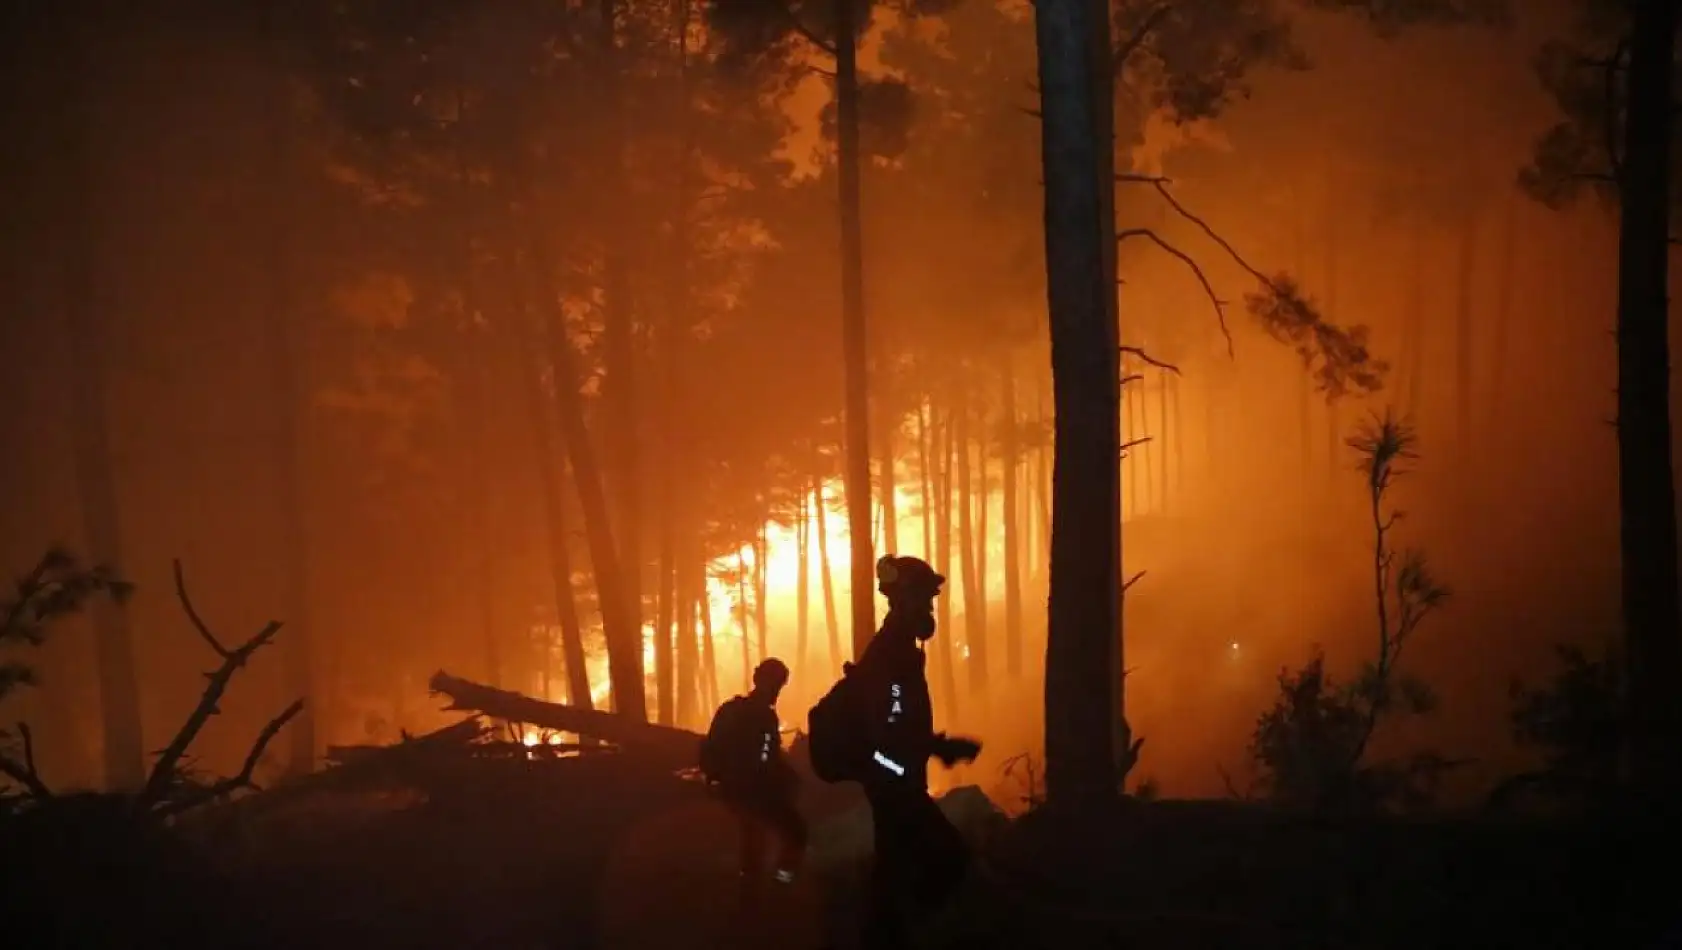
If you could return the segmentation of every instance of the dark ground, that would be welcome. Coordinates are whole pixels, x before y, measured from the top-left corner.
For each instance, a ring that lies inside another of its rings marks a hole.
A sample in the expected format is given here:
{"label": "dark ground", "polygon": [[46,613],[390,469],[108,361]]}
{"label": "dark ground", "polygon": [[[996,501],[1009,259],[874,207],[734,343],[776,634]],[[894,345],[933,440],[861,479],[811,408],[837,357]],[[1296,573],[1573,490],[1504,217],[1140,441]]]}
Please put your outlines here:
{"label": "dark ground", "polygon": [[[771,893],[751,920],[739,919],[732,825],[694,786],[605,755],[561,763],[471,762],[452,774],[427,777],[431,795],[313,794],[259,811],[261,800],[193,822],[196,851],[182,846],[179,836],[138,836],[94,798],[0,824],[0,944],[21,947],[413,948],[814,948],[854,912],[848,874]],[[1332,825],[1309,823],[1232,802],[1129,803],[1095,816],[1029,815],[989,841],[980,869],[950,913],[926,935],[931,946],[1262,950],[1266,948],[1645,948],[1661,946],[1666,927],[1682,923],[1674,842],[1613,821],[1550,823],[1461,819]]]}

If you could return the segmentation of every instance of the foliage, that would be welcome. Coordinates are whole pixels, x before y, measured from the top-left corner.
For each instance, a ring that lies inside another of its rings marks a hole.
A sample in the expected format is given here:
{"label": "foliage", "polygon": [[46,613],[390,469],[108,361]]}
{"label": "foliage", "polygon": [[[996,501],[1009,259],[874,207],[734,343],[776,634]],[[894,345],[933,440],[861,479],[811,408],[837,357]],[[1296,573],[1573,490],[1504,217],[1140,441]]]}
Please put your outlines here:
{"label": "foliage", "polygon": [[[40,646],[50,624],[79,612],[94,600],[103,597],[122,604],[132,592],[132,585],[119,579],[111,568],[103,565],[85,565],[73,554],[63,549],[54,548],[47,551],[30,571],[15,581],[10,595],[0,602],[0,649],[17,646]],[[0,658],[0,700],[14,688],[35,683],[33,670],[22,662]]]}
{"label": "foliage", "polygon": [[1373,564],[1377,639],[1375,656],[1364,662],[1353,680],[1339,683],[1326,671],[1323,653],[1317,651],[1301,669],[1280,671],[1275,704],[1257,720],[1249,750],[1265,794],[1284,805],[1315,810],[1369,810],[1388,806],[1419,807],[1428,803],[1442,774],[1459,763],[1425,752],[1397,761],[1368,764],[1364,760],[1378,723],[1387,716],[1427,714],[1436,704],[1427,683],[1396,669],[1403,649],[1426,617],[1446,600],[1450,591],[1434,579],[1421,552],[1393,549],[1388,535],[1403,513],[1386,507],[1386,497],[1407,462],[1415,458],[1413,428],[1388,412],[1363,426],[1347,443],[1360,454],[1360,469],[1367,482],[1373,530]]}
{"label": "foliage", "polygon": [[1510,720],[1513,739],[1522,746],[1536,748],[1542,753],[1545,771],[1551,775],[1604,787],[1612,784],[1617,778],[1624,723],[1621,665],[1612,654],[1593,658],[1579,647],[1560,644],[1554,648],[1561,666],[1547,683],[1533,688],[1515,680],[1510,689],[1512,701]]}
{"label": "foliage", "polygon": [[[1622,0],[1572,0],[1573,18],[1571,37],[1547,40],[1534,57],[1533,68],[1540,84],[1558,109],[1558,118],[1538,139],[1529,162],[1518,175],[1520,187],[1535,200],[1551,208],[1566,208],[1588,192],[1607,208],[1617,207],[1620,174],[1630,20],[1627,3]],[[1682,146],[1682,126],[1673,125],[1673,138]],[[1682,163],[1682,148],[1672,148],[1673,162]],[[1678,64],[1678,76],[1682,79],[1682,64]]]}

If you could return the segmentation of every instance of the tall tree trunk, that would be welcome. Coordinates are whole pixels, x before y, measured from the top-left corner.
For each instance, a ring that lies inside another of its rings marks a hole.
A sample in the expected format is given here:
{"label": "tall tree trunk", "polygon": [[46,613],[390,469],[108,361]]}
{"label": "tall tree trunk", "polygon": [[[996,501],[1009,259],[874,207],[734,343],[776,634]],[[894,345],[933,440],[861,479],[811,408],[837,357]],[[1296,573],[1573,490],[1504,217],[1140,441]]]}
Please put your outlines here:
{"label": "tall tree trunk", "polygon": [[[1136,476],[1139,447],[1135,447],[1128,450],[1118,464],[1122,467],[1127,483],[1126,505],[1124,509],[1124,517],[1129,518],[1137,517],[1141,507],[1140,490],[1141,480]],[[1123,382],[1121,390],[1122,410],[1125,416],[1125,424],[1119,436],[1124,444],[1139,438],[1143,435],[1139,417],[1136,387],[1130,382]]]}
{"label": "tall tree trunk", "polygon": [[[543,491],[556,622],[561,630],[562,650],[568,685],[568,702],[585,709],[594,708],[585,657],[582,628],[577,608],[569,546],[564,485],[566,475],[553,434],[557,428],[551,417],[551,408],[543,393],[540,376],[527,365],[521,373],[525,386],[540,481]],[[546,646],[542,663],[547,672],[550,662],[550,652]]]}
{"label": "tall tree trunk", "polygon": [[1015,368],[1010,351],[1006,349],[1001,384],[1001,409],[1003,425],[1001,442],[1003,554],[1006,673],[1012,681],[1020,677],[1022,670],[1021,592],[1021,507],[1018,500],[1021,459],[1019,438],[1020,434],[1016,396]]}
{"label": "tall tree trunk", "polygon": [[[937,470],[936,503],[937,534],[934,554],[936,571],[944,577],[952,577],[951,555],[953,535],[953,472],[958,441],[955,436],[952,411],[948,408],[939,424],[936,440],[939,450],[939,466]],[[953,645],[951,593],[937,599],[937,628],[940,634],[935,638],[937,675],[945,698],[948,715],[956,717],[959,706],[956,670],[956,652]]]}
{"label": "tall tree trunk", "polygon": [[991,668],[989,663],[990,599],[989,569],[991,538],[990,472],[988,463],[990,450],[989,428],[983,415],[971,441],[976,453],[974,476],[975,492],[971,500],[976,509],[974,541],[975,549],[976,597],[979,608],[977,634],[971,641],[971,650],[980,676],[986,679]]}
{"label": "tall tree trunk", "polygon": [[[604,484],[614,505],[612,539],[617,556],[618,596],[623,597],[636,638],[635,663],[638,684],[642,683],[642,639],[644,605],[642,599],[642,468],[638,447],[641,434],[636,385],[635,316],[627,281],[622,222],[614,221],[605,229],[604,242],[603,356],[606,370],[602,386],[606,433],[603,440],[606,465]],[[607,164],[599,184],[606,189],[611,205],[620,205],[629,199],[623,172],[625,137],[619,105],[621,65],[616,34],[618,0],[598,0],[601,51],[603,58],[603,92],[609,105],[603,111],[607,128]],[[642,686],[631,703],[618,699],[619,683],[615,680],[615,709],[646,720]]]}
{"label": "tall tree trunk", "polygon": [[[99,93],[108,86],[109,62],[100,50],[102,22],[91,16],[77,19],[67,60],[74,91],[68,116],[66,222],[66,316],[69,341],[76,476],[89,556],[97,562],[118,565],[122,556],[120,510],[111,444],[108,396],[109,358],[106,330],[116,299],[109,291],[111,261],[115,251],[101,224],[106,168],[99,131],[108,125],[100,107]],[[136,791],[146,782],[145,758],[137,672],[128,617],[122,607],[97,599],[89,608],[94,635],[102,723],[104,780],[109,791]]]}
{"label": "tall tree trunk", "polygon": [[1053,803],[1110,799],[1117,791],[1116,733],[1121,683],[1115,668],[1120,649],[1120,373],[1113,270],[1106,268],[1106,246],[1114,244],[1114,214],[1106,221],[1103,189],[1098,174],[1109,137],[1099,134],[1094,116],[1110,113],[1110,100],[1094,101],[1094,47],[1109,48],[1108,18],[1092,0],[1039,0],[1035,8],[1044,175],[1045,232],[1055,413],[1055,471],[1045,704],[1046,791]]}
{"label": "tall tree trunk", "polygon": [[1475,212],[1469,211],[1461,225],[1456,281],[1455,334],[1455,425],[1454,450],[1457,463],[1463,465],[1470,459],[1472,441],[1474,350],[1474,285],[1476,266],[1476,245],[1479,221]]}
{"label": "tall tree trunk", "polygon": [[753,594],[755,629],[759,654],[762,660],[770,656],[768,640],[767,594],[768,582],[767,577],[768,543],[768,522],[761,524],[755,547],[755,557],[753,573]]}
{"label": "tall tree trunk", "polygon": [[[701,620],[702,638],[702,686],[706,698],[705,703],[707,709],[716,709],[721,703],[711,606],[711,602],[705,591],[705,582],[698,606]],[[703,582],[706,574],[703,570]]]}
{"label": "tall tree trunk", "polygon": [[828,507],[823,482],[816,479],[812,490],[819,556],[820,577],[829,649],[829,676],[839,672],[842,661],[839,625],[827,533],[827,521]]}
{"label": "tall tree trunk", "polygon": [[682,547],[682,556],[675,569],[677,617],[675,656],[675,719],[678,725],[690,726],[701,723],[699,699],[706,702],[704,691],[700,689],[697,643],[697,612],[704,609],[706,590],[706,566],[697,545],[686,543]]}
{"label": "tall tree trunk", "polygon": [[[653,658],[656,683],[656,720],[662,725],[677,725],[679,713],[673,667],[675,641],[674,626],[676,621],[677,587],[676,544],[671,489],[668,477],[663,471],[660,476],[660,508],[664,515],[659,526],[658,579],[655,629],[653,633]],[[671,465],[662,465],[661,469],[669,469]]]}
{"label": "tall tree trunk", "polygon": [[892,554],[899,553],[896,464],[895,460],[897,449],[899,425],[885,420],[881,427],[879,469],[879,492],[884,552]]}
{"label": "tall tree trunk", "polygon": [[[638,721],[647,721],[640,626],[627,596],[611,524],[606,493],[594,446],[585,420],[574,351],[554,302],[546,298],[551,325],[548,329],[548,344],[555,375],[554,394],[560,432],[571,464],[592,563],[608,656],[609,676],[615,712]],[[545,281],[546,291],[555,285]]]}
{"label": "tall tree trunk", "polygon": [[737,615],[741,640],[742,676],[742,691],[745,695],[751,688],[753,662],[751,645],[752,641],[749,618],[750,614],[750,604],[748,598],[748,567],[742,551],[738,548],[736,556],[736,565],[735,576]]}
{"label": "tall tree trunk", "polygon": [[270,66],[268,114],[270,181],[268,336],[273,391],[279,416],[276,420],[275,469],[279,485],[278,514],[281,525],[287,631],[283,644],[288,690],[305,702],[302,712],[289,724],[289,772],[295,776],[313,772],[316,743],[316,695],[313,672],[312,627],[309,614],[307,528],[304,494],[304,396],[297,308],[292,287],[296,284],[293,225],[289,203],[297,193],[293,164],[290,71],[286,68],[276,22],[277,4],[271,0],[263,5],[264,31]]}
{"label": "tall tree trunk", "polygon": [[1630,763],[1637,784],[1652,805],[1675,810],[1682,790],[1682,624],[1678,601],[1678,566],[1670,396],[1667,274],[1670,227],[1672,137],[1675,108],[1672,97],[1677,9],[1670,0],[1643,0],[1634,4],[1627,84],[1627,115],[1623,131],[1618,316],[1618,446],[1623,608],[1630,715]]}
{"label": "tall tree trunk", "polygon": [[845,439],[843,481],[849,528],[852,656],[858,659],[874,634],[875,567],[871,539],[868,336],[864,301],[861,194],[860,189],[859,94],[856,11],[852,3],[834,3],[836,68],[835,89],[841,244],[843,351],[845,391]]}
{"label": "tall tree trunk", "polygon": [[957,530],[962,607],[964,615],[965,664],[968,672],[968,686],[972,700],[981,701],[986,686],[985,669],[980,660],[986,647],[977,645],[985,638],[985,607],[981,602],[976,567],[976,542],[974,520],[974,492],[970,453],[971,448],[969,406],[968,398],[961,395],[958,407],[954,412],[952,436],[956,461],[958,526]]}
{"label": "tall tree trunk", "polygon": [[919,479],[922,549],[922,557],[931,558],[934,546],[932,474],[930,468],[932,461],[929,418],[932,408],[926,400],[919,404],[917,419],[917,459]]}
{"label": "tall tree trunk", "polygon": [[796,598],[796,615],[797,637],[795,669],[803,679],[810,680],[809,655],[810,613],[810,559],[812,524],[810,509],[810,495],[803,489],[800,496],[800,508],[796,518],[797,559]]}

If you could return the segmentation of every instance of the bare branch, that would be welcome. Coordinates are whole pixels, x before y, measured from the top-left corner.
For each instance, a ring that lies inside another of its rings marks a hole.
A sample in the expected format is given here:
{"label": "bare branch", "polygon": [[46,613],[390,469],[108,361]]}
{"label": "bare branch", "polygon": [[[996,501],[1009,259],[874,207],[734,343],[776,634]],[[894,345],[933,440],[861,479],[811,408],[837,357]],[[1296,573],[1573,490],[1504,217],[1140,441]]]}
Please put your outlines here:
{"label": "bare branch", "polygon": [[[1135,228],[1120,231],[1117,235],[1118,243],[1132,237],[1145,237],[1166,252],[1182,261],[1198,281],[1215,310],[1220,329],[1226,341],[1229,356],[1233,355],[1233,341],[1226,319],[1225,308],[1228,302],[1221,299],[1199,264],[1188,254],[1168,242],[1150,228]],[[1265,278],[1261,278],[1265,283],[1272,284]]]}
{"label": "bare branch", "polygon": [[1172,5],[1165,3],[1153,9],[1135,30],[1116,50],[1112,61],[1115,74],[1119,76],[1130,58],[1143,43],[1150,33],[1170,11]]}
{"label": "bare branch", "polygon": [[185,753],[210,718],[220,712],[219,703],[235,673],[245,665],[253,654],[271,641],[283,626],[280,621],[272,621],[245,643],[231,651],[224,649],[194,609],[186,592],[182,568],[178,559],[173,562],[178,598],[201,635],[222,657],[223,662],[217,670],[207,675],[208,682],[198,704],[171,741],[159,755],[142,793],[142,799],[152,805],[161,804],[174,782],[177,770]]}
{"label": "bare branch", "polygon": [[838,55],[834,45],[823,40],[802,22],[791,7],[781,1],[773,4],[784,14],[785,18],[791,29],[818,50],[832,56]]}
{"label": "bare branch", "polygon": [[1139,571],[1124,581],[1121,588],[1123,593],[1125,593],[1140,580],[1146,576],[1147,571]]}
{"label": "bare branch", "polygon": [[22,745],[22,762],[17,762],[0,753],[0,775],[6,776],[24,787],[33,798],[40,799],[52,797],[52,792],[40,777],[35,761],[32,734],[26,722],[18,722],[17,727]]}
{"label": "bare branch", "polygon": [[304,699],[297,699],[269,722],[258,735],[247,755],[240,772],[234,776],[219,781],[190,795],[181,796],[158,804],[154,809],[155,814],[166,816],[180,813],[229,795],[243,788],[256,788],[253,777],[256,768],[267,746],[289,721],[301,713],[305,706]]}
{"label": "bare branch", "polygon": [[1139,374],[1130,374],[1122,376],[1119,382],[1122,387],[1125,387],[1127,384],[1143,380],[1143,376]]}
{"label": "bare branch", "polygon": [[190,621],[201,636],[219,656],[226,658],[230,655],[210,630],[196,609],[187,593],[182,565],[179,559],[173,559],[172,570],[177,598]]}
{"label": "bare branch", "polygon": [[1153,440],[1149,435],[1125,442],[1120,446],[1120,454],[1124,457],[1129,449],[1143,445]]}
{"label": "bare branch", "polygon": [[1124,354],[1132,355],[1149,365],[1179,375],[1180,371],[1177,366],[1157,359],[1151,356],[1141,347],[1122,345],[1119,350]]}

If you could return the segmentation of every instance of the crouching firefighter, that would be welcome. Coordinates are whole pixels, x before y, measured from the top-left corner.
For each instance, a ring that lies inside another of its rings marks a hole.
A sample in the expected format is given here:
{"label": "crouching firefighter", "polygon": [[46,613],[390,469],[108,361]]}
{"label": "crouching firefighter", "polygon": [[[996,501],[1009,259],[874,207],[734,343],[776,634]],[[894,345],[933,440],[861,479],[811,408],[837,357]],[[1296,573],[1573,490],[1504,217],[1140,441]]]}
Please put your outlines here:
{"label": "crouching firefighter", "polygon": [[744,885],[750,888],[763,876],[768,834],[776,840],[775,880],[785,884],[793,881],[806,846],[808,829],[796,806],[798,779],[782,748],[776,702],[790,675],[785,663],[774,658],[765,660],[753,671],[751,692],[726,701],[715,714],[701,748],[701,769],[707,781],[737,818],[740,825],[740,868]]}
{"label": "crouching firefighter", "polygon": [[912,926],[939,908],[963,879],[970,859],[967,844],[927,792],[928,761],[932,756],[947,766],[976,758],[982,748],[976,741],[935,732],[923,645],[936,634],[934,607],[946,579],[920,558],[885,556],[876,564],[879,589],[890,605],[881,626],[856,664],[846,664],[843,678],[811,712],[809,742],[815,772],[826,781],[860,781],[873,814],[874,852],[865,943],[871,949],[905,946]]}

